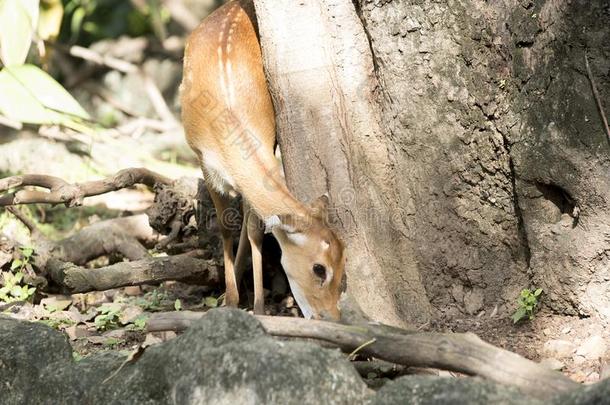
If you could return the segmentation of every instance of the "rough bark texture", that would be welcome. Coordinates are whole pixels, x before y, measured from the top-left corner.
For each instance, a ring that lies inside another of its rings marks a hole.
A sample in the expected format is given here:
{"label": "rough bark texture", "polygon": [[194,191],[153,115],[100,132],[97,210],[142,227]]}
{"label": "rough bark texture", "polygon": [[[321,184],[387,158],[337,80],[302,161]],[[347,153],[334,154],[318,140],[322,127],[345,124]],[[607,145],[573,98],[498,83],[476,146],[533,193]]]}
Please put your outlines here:
{"label": "rough bark texture", "polygon": [[[338,211],[338,228],[346,237],[349,248],[348,283],[350,291],[369,315],[387,322],[388,305],[402,320],[419,322],[429,314],[478,314],[497,305],[501,314],[513,310],[519,290],[534,285],[545,289],[544,302],[557,311],[573,314],[610,316],[608,263],[610,258],[610,151],[583,62],[586,49],[602,102],[610,96],[609,4],[603,1],[523,0],[467,1],[463,0],[357,1],[355,11],[350,1],[308,1],[262,8],[266,1],[257,0],[263,51],[279,120],[278,128],[288,183],[300,198],[310,198],[328,189]],[[318,25],[316,35],[301,28],[301,24]],[[345,204],[345,190],[350,190],[353,205]],[[320,42],[323,51],[313,52]],[[352,18],[359,15],[362,25]]]}
{"label": "rough bark texture", "polygon": [[374,74],[373,63],[366,34],[352,4],[346,1],[307,1],[303,2],[256,0],[256,5],[264,57],[277,116],[278,134],[288,185],[299,199],[307,201],[328,192],[334,209],[330,218],[347,244],[347,290],[371,318],[391,324],[401,324],[405,319],[422,321],[429,316],[429,306],[403,219],[404,201],[397,193],[395,163],[387,145],[387,139],[380,126],[380,111],[374,97],[377,84]]}
{"label": "rough bark texture", "polygon": [[384,122],[396,148],[398,171],[409,174],[411,181],[400,184],[414,200],[417,212],[408,223],[418,249],[417,259],[430,298],[437,309],[455,303],[462,310],[471,314],[499,303],[510,309],[519,289],[535,284],[545,290],[545,302],[558,311],[588,315],[599,313],[608,316],[608,249],[610,181],[607,143],[584,68],[584,49],[588,49],[603,99],[608,99],[608,67],[610,52],[606,41],[610,34],[607,2],[549,1],[436,2],[429,1],[393,2],[376,7],[372,2],[361,2],[361,13],[371,39],[379,77],[387,97],[383,100]]}

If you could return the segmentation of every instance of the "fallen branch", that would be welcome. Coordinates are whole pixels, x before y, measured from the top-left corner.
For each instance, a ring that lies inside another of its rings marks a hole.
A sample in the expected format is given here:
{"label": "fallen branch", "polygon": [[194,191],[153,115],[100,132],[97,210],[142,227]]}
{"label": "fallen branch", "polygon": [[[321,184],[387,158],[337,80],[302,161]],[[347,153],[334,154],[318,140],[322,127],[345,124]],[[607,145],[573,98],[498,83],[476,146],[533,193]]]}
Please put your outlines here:
{"label": "fallen branch", "polygon": [[[310,338],[332,343],[348,354],[359,347],[362,354],[405,366],[430,367],[480,376],[503,384],[515,386],[525,393],[540,398],[547,398],[560,392],[576,388],[578,384],[559,373],[551,370],[511,352],[496,347],[483,341],[472,333],[458,334],[409,331],[382,325],[347,325],[323,321],[284,317],[256,316],[269,335],[285,337]],[[168,330],[180,331],[186,328],[195,320],[202,317],[204,313],[182,311],[178,312],[154,314],[149,320],[147,326],[149,332]]]}
{"label": "fallen branch", "polygon": [[156,184],[170,184],[173,180],[144,168],[131,168],[122,170],[110,177],[101,180],[71,184],[58,177],[32,174],[8,177],[0,180],[0,193],[12,188],[28,186],[36,186],[46,188],[50,191],[30,190],[20,190],[14,193],[8,193],[0,196],[0,206],[6,206],[20,204],[45,203],[64,203],[69,207],[81,205],[84,198],[117,190],[137,184],[144,184],[152,188]]}
{"label": "fallen branch", "polygon": [[131,260],[138,260],[149,256],[148,251],[143,244],[150,245],[154,244],[159,237],[150,226],[146,213],[127,217],[116,218],[98,222],[81,229],[73,235],[55,243],[50,254],[55,259],[80,265],[101,256],[119,254],[124,258]]}
{"label": "fallen branch", "polygon": [[172,280],[186,282],[193,284],[213,286],[219,285],[222,278],[222,269],[214,260],[205,260],[194,257],[191,253],[173,256],[150,258],[129,262],[122,262],[99,268],[91,269],[78,266],[52,258],[48,260],[46,268],[52,280],[62,288],[65,293],[82,293],[92,291],[102,291],[115,288],[148,284],[153,284]]}
{"label": "fallen branch", "polygon": [[608,123],[598,90],[594,80],[592,72],[589,64],[588,57],[585,50],[585,64],[587,75],[591,85],[593,94],[597,105],[598,111],[601,117],[602,123],[606,133],[608,142],[610,143],[610,129]]}

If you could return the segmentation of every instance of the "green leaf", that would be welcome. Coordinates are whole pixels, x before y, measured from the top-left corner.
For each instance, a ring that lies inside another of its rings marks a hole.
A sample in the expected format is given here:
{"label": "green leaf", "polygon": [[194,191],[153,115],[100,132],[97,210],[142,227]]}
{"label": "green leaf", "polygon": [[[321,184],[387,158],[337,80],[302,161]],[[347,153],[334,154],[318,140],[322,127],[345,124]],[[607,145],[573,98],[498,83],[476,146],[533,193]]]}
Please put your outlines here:
{"label": "green leaf", "polygon": [[21,298],[22,296],[22,291],[20,286],[16,285],[11,288],[10,295],[14,296],[12,297]]}
{"label": "green leaf", "polygon": [[31,257],[34,251],[33,248],[29,247],[22,247],[21,250],[22,254],[27,258]]}
{"label": "green leaf", "polygon": [[22,263],[23,263],[22,260],[18,259],[14,259],[12,263],[10,269],[13,270],[14,270],[21,267]]}
{"label": "green leaf", "polygon": [[205,297],[204,302],[205,306],[209,307],[210,308],[216,308],[218,305],[218,301],[215,297],[209,296],[207,297]]}
{"label": "green leaf", "polygon": [[518,322],[526,316],[526,311],[524,308],[520,308],[513,314],[512,319],[514,323],[516,323]]}
{"label": "green leaf", "polygon": [[536,297],[540,296],[543,290],[540,288],[539,288],[535,290],[534,295]]}
{"label": "green leaf", "polygon": [[174,307],[176,311],[180,311],[182,309],[182,305],[180,299],[176,299],[174,303]]}
{"label": "green leaf", "polygon": [[37,24],[38,18],[38,0],[0,0],[0,42],[0,59],[5,66],[19,65],[25,62],[32,40],[32,35]]}
{"label": "green leaf", "polygon": [[57,124],[61,123],[61,115],[49,110],[43,106],[32,93],[17,80],[7,69],[0,70],[0,112],[8,118],[14,121],[33,124]]}
{"label": "green leaf", "polygon": [[22,281],[23,277],[23,273],[19,272],[16,272],[14,275],[13,282],[16,284],[20,283]]}
{"label": "green leaf", "polygon": [[140,315],[135,319],[133,323],[136,328],[140,329],[144,329],[148,320],[148,316],[144,315]]}
{"label": "green leaf", "polygon": [[44,40],[55,39],[59,34],[64,11],[61,0],[46,0],[41,5],[39,22],[37,28],[38,36]]}
{"label": "green leaf", "polygon": [[35,97],[38,102],[52,112],[61,113],[86,120],[90,118],[86,111],[80,105],[61,85],[45,72],[39,68],[33,65],[6,67],[0,74],[6,71],[24,88]]}

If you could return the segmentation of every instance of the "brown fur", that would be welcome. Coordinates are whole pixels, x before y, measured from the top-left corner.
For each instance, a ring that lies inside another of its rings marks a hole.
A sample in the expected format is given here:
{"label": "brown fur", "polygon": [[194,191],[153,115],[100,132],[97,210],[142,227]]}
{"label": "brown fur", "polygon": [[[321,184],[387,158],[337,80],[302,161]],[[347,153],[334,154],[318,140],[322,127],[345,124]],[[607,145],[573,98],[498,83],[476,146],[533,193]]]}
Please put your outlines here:
{"label": "brown fur", "polygon": [[[288,190],[281,174],[281,168],[273,152],[275,141],[275,123],[273,107],[265,79],[253,8],[251,1],[237,0],[228,3],[209,16],[190,36],[185,49],[184,76],[181,88],[183,122],[188,143],[200,159],[205,180],[220,218],[227,206],[227,194],[241,193],[247,207],[244,221],[253,253],[259,254],[262,239],[253,233],[260,231],[259,220],[272,221],[275,217],[280,221],[272,230],[282,249],[282,262],[292,285],[301,290],[315,317],[325,314],[338,317],[337,303],[344,264],[343,245],[322,219],[326,204],[318,202],[311,208],[296,200]],[[220,220],[225,252],[225,268],[227,287],[227,304],[236,306],[238,297],[234,271],[232,245],[226,223]],[[255,280],[255,312],[262,311],[262,283],[256,283],[262,279],[259,259],[254,262]],[[333,277],[324,284],[312,271],[313,264],[320,264],[332,271]]]}

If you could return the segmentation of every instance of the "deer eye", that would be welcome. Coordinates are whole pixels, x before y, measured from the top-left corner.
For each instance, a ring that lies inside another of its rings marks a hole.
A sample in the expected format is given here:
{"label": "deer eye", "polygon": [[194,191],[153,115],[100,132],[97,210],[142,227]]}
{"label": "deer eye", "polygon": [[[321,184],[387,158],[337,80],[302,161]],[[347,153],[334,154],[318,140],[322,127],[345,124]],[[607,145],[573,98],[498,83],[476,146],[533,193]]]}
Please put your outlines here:
{"label": "deer eye", "polygon": [[327,279],[326,278],[326,267],[320,264],[314,264],[313,267],[313,271],[315,275],[323,280]]}

